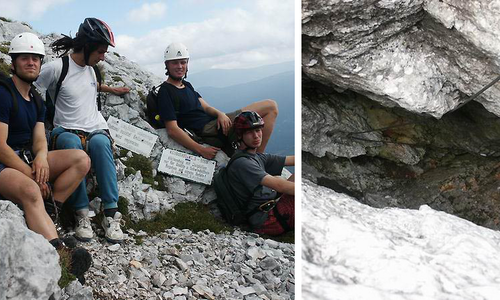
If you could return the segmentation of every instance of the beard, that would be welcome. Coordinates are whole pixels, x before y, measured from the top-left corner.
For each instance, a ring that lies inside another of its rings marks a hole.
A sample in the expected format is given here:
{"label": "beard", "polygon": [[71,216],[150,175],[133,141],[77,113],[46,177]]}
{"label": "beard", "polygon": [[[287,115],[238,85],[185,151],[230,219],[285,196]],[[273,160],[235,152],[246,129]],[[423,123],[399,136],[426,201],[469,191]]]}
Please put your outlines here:
{"label": "beard", "polygon": [[23,81],[30,84],[37,80],[38,76],[39,75],[32,75],[22,74],[16,73],[15,75]]}

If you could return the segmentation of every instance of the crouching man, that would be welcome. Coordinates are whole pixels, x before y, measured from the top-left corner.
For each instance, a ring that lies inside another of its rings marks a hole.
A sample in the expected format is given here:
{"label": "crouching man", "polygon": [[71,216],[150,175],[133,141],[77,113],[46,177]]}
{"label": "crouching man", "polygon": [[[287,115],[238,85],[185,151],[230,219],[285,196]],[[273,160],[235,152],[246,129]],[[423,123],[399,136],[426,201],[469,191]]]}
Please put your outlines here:
{"label": "crouching man", "polygon": [[251,226],[258,234],[279,235],[294,228],[294,178],[293,174],[288,180],[280,176],[284,166],[294,166],[294,156],[281,156],[256,152],[262,144],[264,121],[257,112],[251,111],[244,111],[235,117],[233,128],[238,137],[239,151],[243,151],[249,154],[234,161],[228,169],[228,176],[229,184],[237,197],[246,200],[247,206],[246,215]]}

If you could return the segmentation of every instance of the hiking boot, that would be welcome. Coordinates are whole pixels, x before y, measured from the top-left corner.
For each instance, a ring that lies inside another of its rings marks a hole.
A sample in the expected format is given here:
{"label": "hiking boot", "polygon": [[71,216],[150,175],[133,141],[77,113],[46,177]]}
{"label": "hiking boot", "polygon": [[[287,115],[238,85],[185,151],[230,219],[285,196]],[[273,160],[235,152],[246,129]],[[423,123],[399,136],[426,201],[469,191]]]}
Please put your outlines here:
{"label": "hiking boot", "polygon": [[123,240],[123,233],[120,227],[121,225],[122,220],[122,216],[120,212],[116,212],[113,218],[104,216],[102,222],[102,226],[105,232],[105,236],[106,240],[112,243],[121,243]]}
{"label": "hiking boot", "polygon": [[91,225],[90,219],[88,215],[89,211],[88,209],[82,209],[77,211],[75,216],[77,224],[76,223],[75,232],[75,237],[79,240],[85,242],[86,242],[90,241],[93,237],[93,231]]}
{"label": "hiking boot", "polygon": [[85,282],[84,274],[88,271],[92,263],[92,258],[90,254],[86,249],[82,248],[77,248],[71,249],[67,247],[63,243],[57,248],[56,248],[61,260],[64,257],[69,260],[69,265],[67,265],[69,272],[75,276],[83,286]]}

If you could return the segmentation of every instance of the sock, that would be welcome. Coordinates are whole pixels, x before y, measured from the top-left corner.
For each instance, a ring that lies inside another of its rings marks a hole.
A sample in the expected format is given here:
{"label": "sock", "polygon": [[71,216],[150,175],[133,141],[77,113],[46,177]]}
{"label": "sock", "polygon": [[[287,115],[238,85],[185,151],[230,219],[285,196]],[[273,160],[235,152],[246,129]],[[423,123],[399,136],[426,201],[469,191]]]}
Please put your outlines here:
{"label": "sock", "polygon": [[58,238],[55,238],[49,241],[49,243],[56,249],[58,249],[62,247],[63,245],[62,241]]}
{"label": "sock", "polygon": [[113,218],[115,214],[118,210],[118,208],[111,208],[109,209],[105,209],[104,212],[105,217],[109,217]]}
{"label": "sock", "polygon": [[75,214],[78,216],[88,216],[89,212],[89,208],[87,207],[88,208],[83,208],[75,211]]}

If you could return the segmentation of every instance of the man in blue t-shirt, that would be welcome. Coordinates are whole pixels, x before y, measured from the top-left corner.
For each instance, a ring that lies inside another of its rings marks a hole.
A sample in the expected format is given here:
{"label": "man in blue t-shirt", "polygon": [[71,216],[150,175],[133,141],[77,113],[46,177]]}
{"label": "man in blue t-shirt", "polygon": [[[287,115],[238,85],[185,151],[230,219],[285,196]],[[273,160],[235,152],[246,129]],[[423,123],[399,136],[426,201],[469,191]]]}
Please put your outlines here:
{"label": "man in blue t-shirt", "polygon": [[[243,111],[254,111],[261,115],[266,124],[262,130],[262,143],[256,152],[263,153],[273,130],[278,111],[277,103],[270,99],[253,103],[237,111],[226,114],[209,105],[193,87],[185,79],[188,69],[189,52],[186,46],[180,43],[172,43],[165,49],[164,60],[168,77],[165,83],[158,92],[158,109],[161,120],[165,125],[168,135],[183,146],[208,159],[213,159],[219,150],[224,150],[230,157],[233,152],[233,144],[237,139],[232,128],[232,123],[237,114]],[[205,143],[212,145],[206,147],[196,143],[183,129],[193,130]]]}
{"label": "man in blue t-shirt", "polygon": [[[5,86],[0,84],[0,194],[7,199],[22,206],[25,213],[26,223],[30,229],[42,235],[57,249],[66,249],[59,238],[53,221],[46,211],[44,200],[51,198],[52,205],[54,198],[59,203],[63,203],[79,184],[90,168],[90,160],[83,150],[61,150],[48,152],[44,126],[45,108],[42,101],[35,97],[31,84],[39,75],[42,60],[45,54],[43,42],[36,35],[27,32],[16,35],[10,43],[9,55],[12,59],[11,70],[13,74],[12,78],[5,80]],[[91,261],[90,255],[85,249],[78,248],[72,252],[72,266],[71,272],[83,283],[83,273],[90,267]],[[49,183],[53,186],[52,194]]]}

